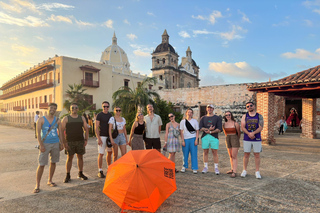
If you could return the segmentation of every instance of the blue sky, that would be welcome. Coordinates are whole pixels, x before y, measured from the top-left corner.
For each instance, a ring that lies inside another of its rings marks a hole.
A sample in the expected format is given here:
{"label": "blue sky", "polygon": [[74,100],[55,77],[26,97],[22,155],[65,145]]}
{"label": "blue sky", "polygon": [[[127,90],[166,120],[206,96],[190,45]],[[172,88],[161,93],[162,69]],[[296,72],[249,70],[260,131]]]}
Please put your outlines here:
{"label": "blue sky", "polygon": [[104,0],[96,1],[81,0],[73,1],[64,0],[42,1],[6,0],[0,2],[0,68],[1,72],[0,85],[27,69],[56,54],[100,62],[101,52],[111,44],[111,40],[114,30],[118,39],[118,45],[124,49],[128,56],[132,71],[146,74],[150,74],[151,62],[151,53],[161,42],[161,34],[166,29],[170,37],[170,43],[180,55],[180,63],[189,45],[193,58],[200,68],[200,86],[252,82],[261,82],[270,80],[275,80],[320,64],[320,0],[305,1],[291,0],[267,0],[263,1],[249,0],[176,1],[168,0],[159,1],[145,0],[108,1]]}

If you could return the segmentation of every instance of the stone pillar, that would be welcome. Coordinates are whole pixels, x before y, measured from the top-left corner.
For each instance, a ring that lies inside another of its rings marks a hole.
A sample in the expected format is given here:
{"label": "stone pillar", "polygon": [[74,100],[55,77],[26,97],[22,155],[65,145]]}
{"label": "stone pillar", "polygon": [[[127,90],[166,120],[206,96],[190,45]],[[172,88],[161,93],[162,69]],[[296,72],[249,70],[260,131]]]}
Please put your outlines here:
{"label": "stone pillar", "polygon": [[316,138],[316,99],[302,99],[302,122],[303,126],[302,128],[302,132],[300,136],[303,138],[309,138],[313,139]]}
{"label": "stone pillar", "polygon": [[257,99],[256,108],[257,112],[263,116],[264,120],[264,125],[263,129],[261,133],[262,141],[263,142],[261,143],[274,145],[275,144],[274,133],[275,120],[276,118],[274,114],[275,102],[275,95],[272,93],[265,92],[263,93],[257,93]]}

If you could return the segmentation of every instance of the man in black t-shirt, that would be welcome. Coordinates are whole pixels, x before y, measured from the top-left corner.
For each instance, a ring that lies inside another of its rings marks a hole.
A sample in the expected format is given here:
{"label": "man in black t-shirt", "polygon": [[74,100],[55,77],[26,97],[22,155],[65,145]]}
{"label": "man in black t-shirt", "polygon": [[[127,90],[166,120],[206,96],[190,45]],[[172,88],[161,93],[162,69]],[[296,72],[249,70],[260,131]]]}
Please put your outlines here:
{"label": "man in black t-shirt", "polygon": [[107,149],[107,164],[110,165],[111,163],[112,148],[107,147],[107,139],[109,136],[109,123],[108,125],[109,119],[113,116],[108,111],[110,106],[109,102],[105,101],[102,104],[103,111],[99,113],[96,117],[95,130],[96,135],[98,144],[98,164],[99,170],[98,177],[103,178],[105,178],[105,176],[102,169],[103,156],[105,153],[106,147]]}

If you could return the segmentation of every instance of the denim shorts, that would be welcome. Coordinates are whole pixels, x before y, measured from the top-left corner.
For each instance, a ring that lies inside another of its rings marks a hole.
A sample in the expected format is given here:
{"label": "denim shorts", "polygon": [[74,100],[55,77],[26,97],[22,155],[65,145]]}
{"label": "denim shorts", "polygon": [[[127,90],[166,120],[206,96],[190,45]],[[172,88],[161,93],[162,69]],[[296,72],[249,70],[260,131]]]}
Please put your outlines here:
{"label": "denim shorts", "polygon": [[126,141],[124,133],[120,133],[115,139],[113,139],[115,144],[119,145],[118,146],[122,145],[126,145]]}

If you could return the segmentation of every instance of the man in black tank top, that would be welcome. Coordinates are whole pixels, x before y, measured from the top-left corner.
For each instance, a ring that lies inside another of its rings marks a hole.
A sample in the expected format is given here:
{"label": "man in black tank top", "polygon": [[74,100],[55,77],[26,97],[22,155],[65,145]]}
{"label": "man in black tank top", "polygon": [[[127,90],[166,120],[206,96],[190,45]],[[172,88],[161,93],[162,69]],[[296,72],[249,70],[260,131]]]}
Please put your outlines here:
{"label": "man in black tank top", "polygon": [[[78,174],[78,178],[84,180],[88,179],[83,173],[83,156],[85,153],[85,146],[87,145],[88,137],[88,130],[86,121],[84,117],[78,114],[79,107],[75,102],[70,105],[70,110],[71,114],[63,118],[62,125],[62,131],[65,135],[64,140],[65,152],[67,155],[66,167],[67,173],[65,178],[64,183],[68,183],[71,179],[70,173],[72,165],[72,162],[74,154],[77,154],[78,166],[79,173]],[[85,139],[83,136],[85,131]]]}

